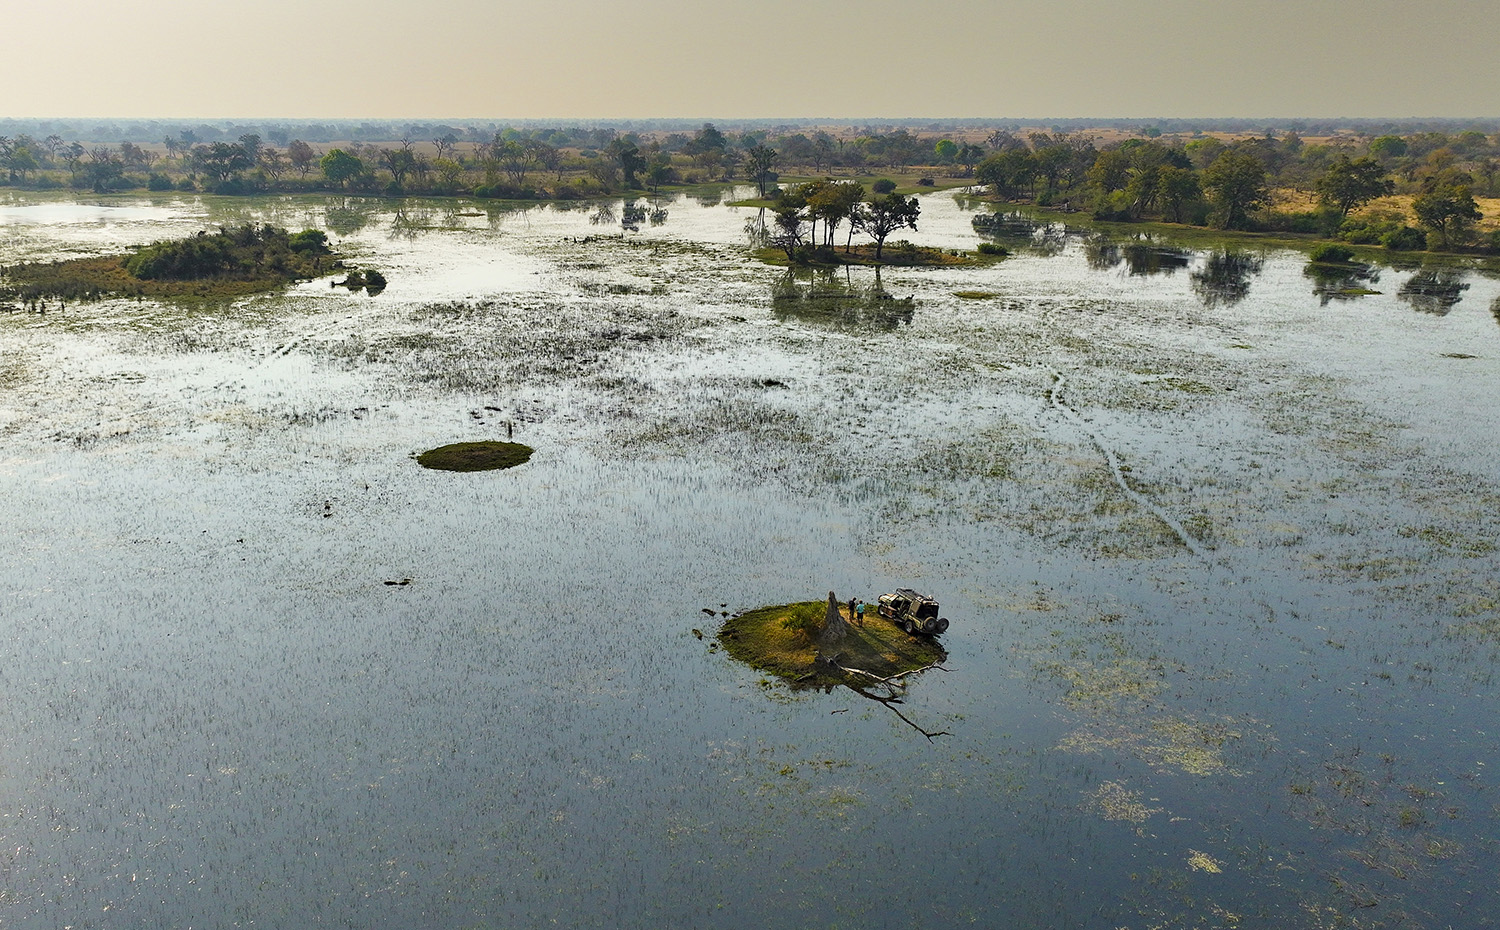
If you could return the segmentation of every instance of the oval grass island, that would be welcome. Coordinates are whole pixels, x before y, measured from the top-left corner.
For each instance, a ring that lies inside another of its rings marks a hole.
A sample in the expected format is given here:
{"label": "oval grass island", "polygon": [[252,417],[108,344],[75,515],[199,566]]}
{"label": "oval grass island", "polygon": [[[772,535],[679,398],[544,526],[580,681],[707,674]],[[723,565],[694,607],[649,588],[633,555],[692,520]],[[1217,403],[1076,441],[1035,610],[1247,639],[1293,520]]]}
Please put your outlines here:
{"label": "oval grass island", "polygon": [[535,449],[520,443],[496,441],[475,441],[449,444],[426,451],[415,457],[418,464],[429,469],[468,472],[511,468],[526,463]]}
{"label": "oval grass island", "polygon": [[847,603],[839,604],[831,591],[827,602],[813,601],[758,608],[726,620],[718,634],[719,643],[733,658],[781,678],[795,688],[846,686],[859,690],[874,684],[890,684],[913,672],[940,666],[948,654],[934,637],[908,634],[894,623],[873,613],[850,617]]}

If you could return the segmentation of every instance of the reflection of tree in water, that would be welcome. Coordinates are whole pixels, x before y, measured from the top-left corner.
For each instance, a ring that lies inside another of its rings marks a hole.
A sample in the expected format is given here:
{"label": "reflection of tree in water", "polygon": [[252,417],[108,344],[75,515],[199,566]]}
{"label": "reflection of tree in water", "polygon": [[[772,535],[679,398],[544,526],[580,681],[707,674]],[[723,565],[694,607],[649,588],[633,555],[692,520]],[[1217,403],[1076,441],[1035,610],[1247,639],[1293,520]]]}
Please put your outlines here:
{"label": "reflection of tree in water", "polygon": [[1008,251],[1027,253],[1048,257],[1061,253],[1065,247],[1068,233],[1064,224],[1043,223],[1023,213],[979,213],[970,222],[977,233],[1004,246]]}
{"label": "reflection of tree in water", "polygon": [[1102,236],[1095,236],[1086,240],[1084,244],[1084,252],[1087,264],[1093,271],[1107,271],[1119,265],[1122,260],[1121,248],[1119,244]]}
{"label": "reflection of tree in water", "polygon": [[1370,286],[1379,282],[1380,272],[1369,265],[1357,264],[1339,265],[1316,263],[1309,263],[1304,269],[1303,274],[1313,281],[1313,294],[1319,297],[1321,306],[1326,306],[1333,300],[1352,300],[1375,292]]}
{"label": "reflection of tree in water", "polygon": [[883,288],[880,267],[870,272],[861,268],[860,279],[869,273],[868,281],[857,280],[852,266],[839,268],[800,270],[789,269],[772,287],[772,308],[776,317],[784,321],[790,319],[840,329],[866,329],[893,330],[902,325],[909,325],[913,320],[914,298],[897,299]]}
{"label": "reflection of tree in water", "polygon": [[600,202],[589,216],[590,225],[613,225],[617,220],[617,215],[613,202]]}
{"label": "reflection of tree in water", "polygon": [[335,204],[330,204],[324,211],[324,223],[331,232],[341,236],[347,236],[359,231],[372,222],[376,212],[374,208],[358,200],[346,198]]}
{"label": "reflection of tree in water", "polygon": [[699,189],[690,192],[686,195],[703,207],[716,207],[722,202],[727,189],[723,188],[713,188],[711,189]]}
{"label": "reflection of tree in water", "polygon": [[1109,270],[1123,264],[1130,276],[1148,276],[1160,274],[1170,274],[1191,264],[1192,255],[1190,251],[1162,245],[1145,238],[1123,243],[1110,240],[1102,236],[1089,238],[1085,243],[1085,257],[1090,267],[1097,271]]}
{"label": "reflection of tree in water", "polygon": [[430,209],[415,207],[402,202],[394,212],[391,221],[389,235],[390,239],[415,239],[420,232],[431,229],[436,212]]}
{"label": "reflection of tree in water", "polygon": [[1402,285],[1398,292],[1398,297],[1409,304],[1415,311],[1441,316],[1448,314],[1461,299],[1463,292],[1469,289],[1470,284],[1464,281],[1464,272],[1444,269],[1418,271]]}
{"label": "reflection of tree in water", "polygon": [[1181,269],[1187,268],[1191,263],[1192,256],[1189,251],[1148,243],[1137,242],[1126,245],[1122,251],[1130,274],[1134,276],[1146,276],[1162,274],[1170,275]]}
{"label": "reflection of tree in water", "polygon": [[1497,296],[1491,304],[1491,312],[1498,324],[1500,322],[1500,296]]}
{"label": "reflection of tree in water", "polygon": [[1232,305],[1244,299],[1249,293],[1251,276],[1260,272],[1263,266],[1262,258],[1248,253],[1222,250],[1208,253],[1201,268],[1190,273],[1191,286],[1207,308]]}
{"label": "reflection of tree in water", "polygon": [[761,208],[756,215],[747,218],[744,225],[744,231],[747,239],[752,247],[759,248],[766,247],[770,241],[770,232],[767,224],[765,208]]}

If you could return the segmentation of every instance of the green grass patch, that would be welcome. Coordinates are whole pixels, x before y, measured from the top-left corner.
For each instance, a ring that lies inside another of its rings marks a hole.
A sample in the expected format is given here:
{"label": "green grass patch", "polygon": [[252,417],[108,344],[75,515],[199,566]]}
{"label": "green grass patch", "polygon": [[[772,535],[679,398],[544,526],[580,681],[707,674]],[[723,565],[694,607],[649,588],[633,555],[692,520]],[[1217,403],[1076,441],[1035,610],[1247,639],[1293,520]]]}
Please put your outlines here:
{"label": "green grass patch", "polygon": [[469,472],[512,468],[528,461],[535,449],[520,443],[493,441],[479,441],[450,444],[433,449],[416,456],[418,464],[428,469]]}

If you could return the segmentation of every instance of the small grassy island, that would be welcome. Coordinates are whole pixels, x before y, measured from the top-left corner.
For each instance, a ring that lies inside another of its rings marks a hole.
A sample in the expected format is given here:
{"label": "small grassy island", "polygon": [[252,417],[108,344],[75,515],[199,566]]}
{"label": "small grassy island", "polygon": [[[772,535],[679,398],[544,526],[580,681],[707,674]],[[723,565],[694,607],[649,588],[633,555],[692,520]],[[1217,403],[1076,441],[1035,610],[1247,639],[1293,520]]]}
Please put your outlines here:
{"label": "small grassy island", "polygon": [[520,443],[495,441],[478,441],[448,444],[425,452],[416,457],[418,464],[429,469],[469,472],[512,468],[527,462],[535,449]]}
{"label": "small grassy island", "polygon": [[848,604],[837,604],[831,592],[828,601],[813,601],[758,608],[728,619],[718,634],[718,641],[732,657],[783,679],[795,688],[830,687],[843,684],[859,691],[876,684],[887,684],[898,677],[939,665],[948,656],[939,642],[932,637],[908,634],[896,624],[871,612],[862,617],[849,615]]}
{"label": "small grassy island", "polygon": [[230,299],[280,288],[287,284],[345,270],[342,259],[328,246],[326,234],[316,229],[294,233],[269,225],[246,224],[235,228],[222,228],[216,233],[201,232],[187,238],[152,243],[124,256],[106,256],[51,262],[21,264],[0,268],[0,299],[14,300],[33,308],[52,298],[62,302],[102,299],[108,297]]}

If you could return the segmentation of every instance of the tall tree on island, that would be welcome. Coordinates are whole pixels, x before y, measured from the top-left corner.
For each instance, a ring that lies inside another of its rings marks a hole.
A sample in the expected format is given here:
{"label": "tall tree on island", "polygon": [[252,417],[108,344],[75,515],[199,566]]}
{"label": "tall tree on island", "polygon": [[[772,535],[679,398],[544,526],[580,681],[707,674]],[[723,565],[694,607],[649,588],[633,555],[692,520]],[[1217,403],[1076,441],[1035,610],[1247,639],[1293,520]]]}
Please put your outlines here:
{"label": "tall tree on island", "polygon": [[916,231],[920,205],[916,198],[907,199],[893,192],[874,198],[853,213],[850,218],[854,228],[873,238],[876,245],[875,260],[881,261],[884,240],[894,231],[906,227]]}
{"label": "tall tree on island", "polygon": [[756,143],[747,148],[745,163],[750,179],[756,183],[760,198],[765,198],[772,167],[777,159],[777,151],[760,143]]}

